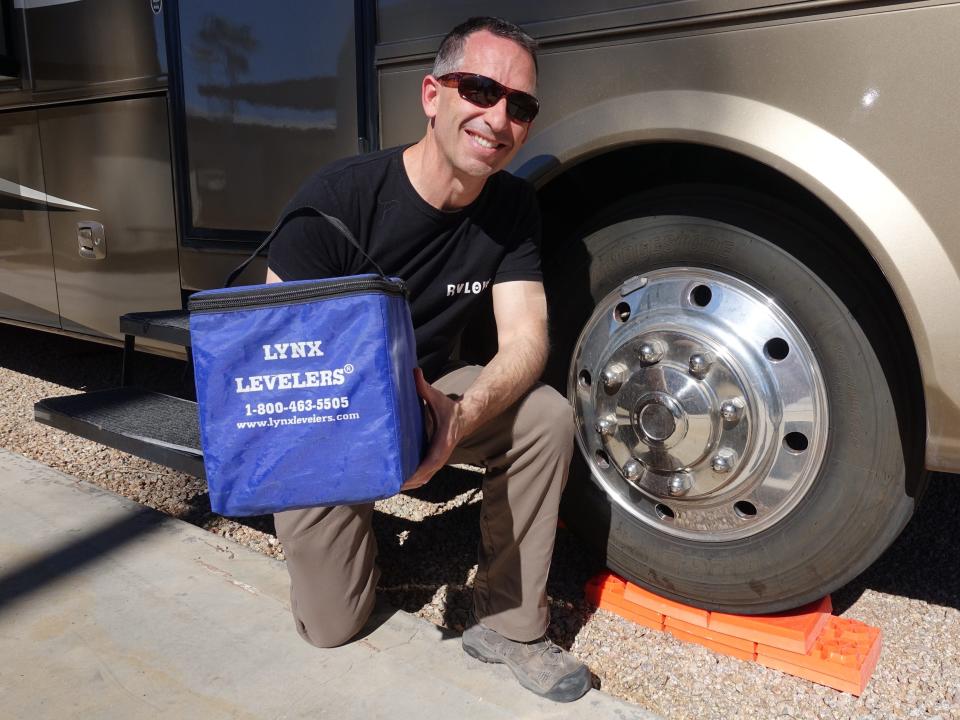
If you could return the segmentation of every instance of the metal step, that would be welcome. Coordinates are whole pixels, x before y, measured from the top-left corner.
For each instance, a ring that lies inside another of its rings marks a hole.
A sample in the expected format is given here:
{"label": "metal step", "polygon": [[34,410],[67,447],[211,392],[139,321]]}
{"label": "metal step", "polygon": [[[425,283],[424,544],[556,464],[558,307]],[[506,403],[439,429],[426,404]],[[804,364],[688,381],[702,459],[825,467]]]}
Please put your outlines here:
{"label": "metal step", "polygon": [[189,312],[182,310],[135,312],[122,315],[119,320],[120,330],[124,335],[149,338],[186,347],[190,347]]}
{"label": "metal step", "polygon": [[197,405],[190,401],[133,387],[125,387],[75,395],[42,399],[34,405],[36,421],[123,451],[200,478],[205,478],[202,452],[200,448]]}
{"label": "metal step", "polygon": [[[124,335],[124,349],[121,370],[121,386],[126,387],[131,381],[135,351],[135,337],[149,338],[190,348],[189,313],[185,310],[178,310],[133,312],[120,316],[119,322],[120,330]],[[191,357],[188,352],[188,363]]]}

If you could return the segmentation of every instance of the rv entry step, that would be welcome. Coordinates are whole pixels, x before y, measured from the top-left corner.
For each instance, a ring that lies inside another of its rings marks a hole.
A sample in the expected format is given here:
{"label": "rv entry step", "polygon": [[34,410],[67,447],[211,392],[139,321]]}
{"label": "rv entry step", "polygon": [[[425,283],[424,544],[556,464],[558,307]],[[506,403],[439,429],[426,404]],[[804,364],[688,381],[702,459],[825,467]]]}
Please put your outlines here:
{"label": "rv entry step", "polygon": [[[187,310],[178,310],[133,312],[121,316],[119,320],[120,331],[124,334],[124,345],[120,384],[124,387],[131,383],[136,337],[150,338],[188,348],[190,347],[189,316]],[[188,364],[191,356],[188,351]]]}
{"label": "rv entry step", "polygon": [[202,452],[200,448],[197,407],[195,402],[133,387],[122,387],[70,396],[48,398],[38,401],[34,407],[36,421],[146,459],[200,478],[205,478]]}
{"label": "rv entry step", "polygon": [[126,337],[145,337],[185,347],[190,347],[189,320],[189,313],[185,310],[170,310],[166,311],[135,312],[122,315],[119,320],[120,330]]}

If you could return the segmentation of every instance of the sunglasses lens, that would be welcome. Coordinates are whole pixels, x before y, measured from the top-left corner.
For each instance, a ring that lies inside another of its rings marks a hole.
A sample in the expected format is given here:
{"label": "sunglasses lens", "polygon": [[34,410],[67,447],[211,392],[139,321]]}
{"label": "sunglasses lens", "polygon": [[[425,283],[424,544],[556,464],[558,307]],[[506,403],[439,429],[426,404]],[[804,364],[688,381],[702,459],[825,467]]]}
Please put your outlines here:
{"label": "sunglasses lens", "polygon": [[538,112],[539,104],[535,97],[526,93],[509,89],[492,79],[481,75],[465,75],[458,79],[458,92],[462,98],[482,108],[488,108],[494,106],[502,97],[507,96],[507,111],[510,117],[519,122],[531,122]]}
{"label": "sunglasses lens", "polygon": [[507,110],[509,115],[520,122],[531,122],[535,117],[539,108],[539,104],[535,98],[524,93],[514,92],[508,96],[508,101]]}
{"label": "sunglasses lens", "polygon": [[472,103],[484,108],[490,107],[496,104],[502,95],[503,87],[491,79],[481,76],[468,76],[461,79],[459,85],[459,94]]}

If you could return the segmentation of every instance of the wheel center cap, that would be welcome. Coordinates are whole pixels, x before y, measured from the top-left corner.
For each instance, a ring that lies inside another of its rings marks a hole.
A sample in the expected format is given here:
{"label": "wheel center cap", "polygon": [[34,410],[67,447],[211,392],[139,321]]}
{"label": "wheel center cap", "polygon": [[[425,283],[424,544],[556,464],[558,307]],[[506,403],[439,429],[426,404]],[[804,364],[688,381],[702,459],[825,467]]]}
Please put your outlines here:
{"label": "wheel center cap", "polygon": [[656,443],[661,443],[671,437],[676,429],[676,420],[670,409],[664,405],[654,401],[643,407],[638,414],[638,423],[643,434],[647,440]]}
{"label": "wheel center cap", "polygon": [[638,399],[633,409],[633,425],[637,438],[642,445],[654,452],[666,451],[682,440],[688,431],[688,422],[684,409],[674,397],[667,393],[657,391],[646,394]]}

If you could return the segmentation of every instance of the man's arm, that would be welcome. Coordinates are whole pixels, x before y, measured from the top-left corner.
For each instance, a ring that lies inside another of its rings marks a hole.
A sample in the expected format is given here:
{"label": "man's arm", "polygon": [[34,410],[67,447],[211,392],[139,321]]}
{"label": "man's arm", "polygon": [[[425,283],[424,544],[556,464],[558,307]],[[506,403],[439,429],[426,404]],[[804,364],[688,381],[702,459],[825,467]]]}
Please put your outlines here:
{"label": "man's arm", "polygon": [[548,354],[547,309],[543,284],[537,281],[514,281],[495,284],[492,291],[498,341],[498,351],[460,400],[452,400],[426,382],[418,369],[416,379],[418,392],[427,403],[434,423],[434,431],[428,453],[415,473],[402,487],[409,490],[423,485],[447,462],[458,443],[488,421],[511,406],[530,388],[543,372]]}
{"label": "man's arm", "polygon": [[273,270],[268,267],[265,281],[267,284],[283,282],[283,281]]}

